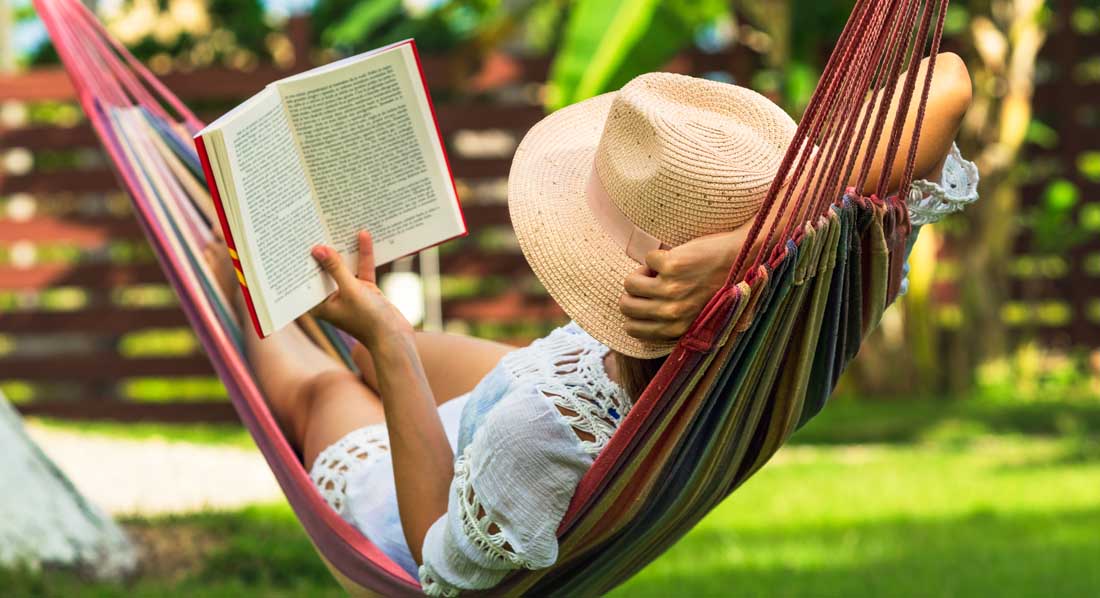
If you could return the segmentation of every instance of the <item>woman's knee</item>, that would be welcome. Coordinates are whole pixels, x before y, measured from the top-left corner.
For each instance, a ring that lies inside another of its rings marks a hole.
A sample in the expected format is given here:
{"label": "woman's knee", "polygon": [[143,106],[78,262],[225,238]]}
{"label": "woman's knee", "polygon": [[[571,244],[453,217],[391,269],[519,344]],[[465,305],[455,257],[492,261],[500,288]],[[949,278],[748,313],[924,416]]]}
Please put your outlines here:
{"label": "woman's knee", "polygon": [[312,422],[316,422],[320,419],[332,419],[331,415],[339,413],[352,423],[365,425],[371,422],[359,422],[365,418],[371,416],[380,410],[380,401],[376,394],[370,389],[350,370],[324,370],[304,380],[296,390],[296,399],[293,403],[295,412],[290,415],[295,438],[300,446]]}

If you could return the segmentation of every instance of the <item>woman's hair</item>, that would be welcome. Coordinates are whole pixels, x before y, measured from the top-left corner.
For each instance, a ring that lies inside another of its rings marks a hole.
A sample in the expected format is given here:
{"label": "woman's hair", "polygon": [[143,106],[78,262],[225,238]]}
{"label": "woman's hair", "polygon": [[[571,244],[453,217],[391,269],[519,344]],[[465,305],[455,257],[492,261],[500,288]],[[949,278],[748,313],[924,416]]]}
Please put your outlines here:
{"label": "woman's hair", "polygon": [[664,363],[667,356],[649,359],[631,357],[615,352],[614,357],[618,371],[621,386],[633,400],[637,400]]}

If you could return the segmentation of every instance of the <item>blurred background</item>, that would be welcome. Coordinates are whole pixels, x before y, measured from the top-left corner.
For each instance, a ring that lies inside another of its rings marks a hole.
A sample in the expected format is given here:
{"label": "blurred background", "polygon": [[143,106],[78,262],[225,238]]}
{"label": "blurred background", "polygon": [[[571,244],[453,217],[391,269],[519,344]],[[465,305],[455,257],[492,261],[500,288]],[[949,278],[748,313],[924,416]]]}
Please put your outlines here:
{"label": "blurred background", "polygon": [[[958,141],[981,171],[981,200],[965,212],[923,230],[911,260],[910,292],[889,310],[822,415],[807,425],[775,459],[677,546],[617,592],[623,595],[1041,595],[1096,595],[1100,589],[1100,271],[1100,0],[955,0],[946,16],[945,49],[962,55],[974,81],[974,102]],[[118,518],[140,557],[116,583],[18,565],[0,572],[0,587],[39,595],[339,595],[248,440],[162,275],[28,0],[0,0],[0,391],[26,420],[29,434],[90,500]],[[799,117],[851,8],[851,2],[796,0],[101,0],[88,2],[108,28],[207,121],[279,77],[409,36],[417,41],[471,234],[392,268],[382,285],[419,325],[524,344],[566,320],[530,273],[511,234],[504,194],[511,155],[525,131],[548,111],[620,86],[638,73],[664,69],[750,86]],[[12,423],[0,427],[0,448],[19,442]]]}

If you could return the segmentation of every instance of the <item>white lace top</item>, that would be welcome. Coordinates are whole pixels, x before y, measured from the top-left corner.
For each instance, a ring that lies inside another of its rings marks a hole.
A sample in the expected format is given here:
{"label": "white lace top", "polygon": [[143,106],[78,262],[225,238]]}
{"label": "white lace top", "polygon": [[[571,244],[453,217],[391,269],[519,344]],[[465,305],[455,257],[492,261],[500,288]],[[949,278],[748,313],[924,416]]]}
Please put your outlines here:
{"label": "white lace top", "polygon": [[939,180],[916,180],[912,183],[907,203],[911,224],[916,227],[937,222],[947,215],[961,210],[978,199],[979,174],[976,165],[962,156],[957,144],[953,144],[944,164]]}
{"label": "white lace top", "polygon": [[556,531],[579,481],[632,406],[626,392],[608,378],[602,361],[609,350],[572,322],[527,347],[508,354],[488,377],[472,391],[462,415],[448,512],[431,527],[423,543],[423,563],[419,572],[424,591],[431,596],[455,595],[459,589],[483,589],[493,587],[510,571],[519,568],[545,568],[556,562],[558,549]]}

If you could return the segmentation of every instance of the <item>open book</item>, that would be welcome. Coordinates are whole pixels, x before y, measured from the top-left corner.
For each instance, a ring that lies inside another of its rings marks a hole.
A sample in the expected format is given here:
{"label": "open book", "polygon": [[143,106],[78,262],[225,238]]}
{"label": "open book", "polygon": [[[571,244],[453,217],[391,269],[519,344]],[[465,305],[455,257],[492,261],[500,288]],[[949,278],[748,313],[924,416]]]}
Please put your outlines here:
{"label": "open book", "polygon": [[334,246],[354,272],[359,230],[371,232],[378,266],[467,232],[413,41],[407,40],[276,81],[196,134],[195,143],[255,329],[263,338],[310,310],[336,289],[309,254],[316,243]]}

